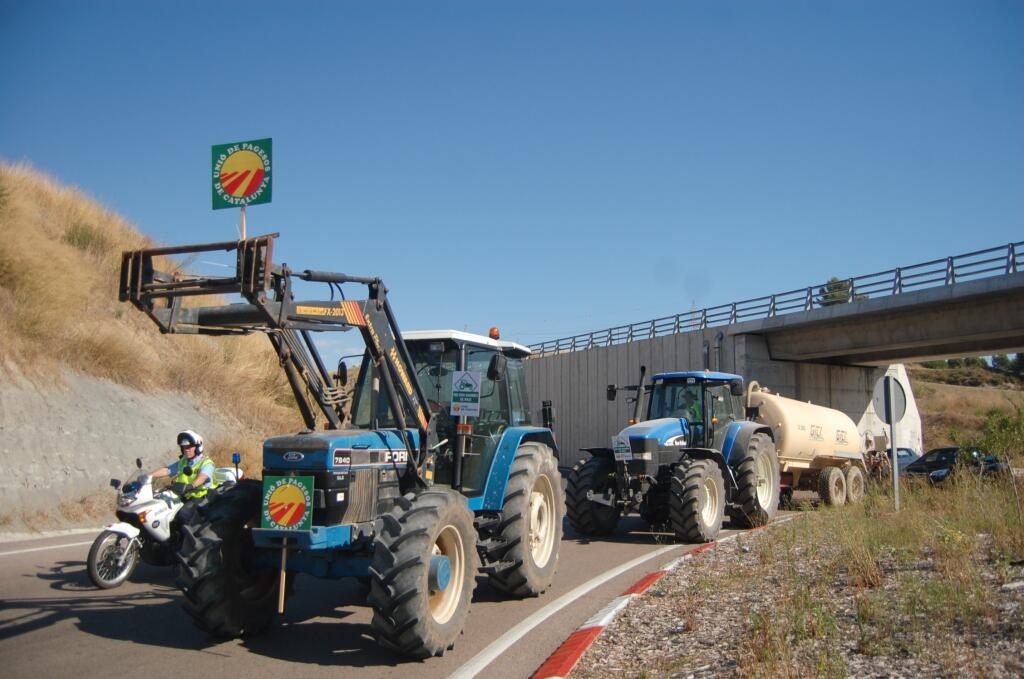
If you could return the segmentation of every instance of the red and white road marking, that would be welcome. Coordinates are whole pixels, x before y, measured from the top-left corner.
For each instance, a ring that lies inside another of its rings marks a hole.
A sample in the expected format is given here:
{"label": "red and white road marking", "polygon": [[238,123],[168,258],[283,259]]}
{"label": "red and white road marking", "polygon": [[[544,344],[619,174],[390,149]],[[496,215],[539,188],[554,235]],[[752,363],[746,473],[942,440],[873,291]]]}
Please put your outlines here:
{"label": "red and white road marking", "polygon": [[568,676],[584,653],[601,633],[632,600],[642,594],[655,583],[680,564],[698,554],[732,538],[735,534],[718,541],[705,544],[670,562],[662,569],[646,575],[625,591],[582,625],[564,642],[532,676],[532,679],[561,679]]}

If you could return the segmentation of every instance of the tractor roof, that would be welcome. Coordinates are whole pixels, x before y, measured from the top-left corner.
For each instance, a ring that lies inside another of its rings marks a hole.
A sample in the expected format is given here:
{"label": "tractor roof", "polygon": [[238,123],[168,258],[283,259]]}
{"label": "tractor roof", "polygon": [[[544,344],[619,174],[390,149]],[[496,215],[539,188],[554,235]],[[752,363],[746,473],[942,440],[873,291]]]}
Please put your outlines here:
{"label": "tractor roof", "polygon": [[705,370],[703,371],[695,371],[677,372],[659,373],[653,376],[653,381],[682,380],[691,378],[706,381],[731,381],[744,379],[740,375]]}
{"label": "tractor roof", "polygon": [[402,333],[403,338],[408,341],[451,340],[457,342],[465,342],[494,348],[506,354],[516,358],[529,356],[532,352],[528,347],[514,342],[502,340],[495,340],[489,337],[467,332],[447,329],[449,330],[428,330],[408,331]]}

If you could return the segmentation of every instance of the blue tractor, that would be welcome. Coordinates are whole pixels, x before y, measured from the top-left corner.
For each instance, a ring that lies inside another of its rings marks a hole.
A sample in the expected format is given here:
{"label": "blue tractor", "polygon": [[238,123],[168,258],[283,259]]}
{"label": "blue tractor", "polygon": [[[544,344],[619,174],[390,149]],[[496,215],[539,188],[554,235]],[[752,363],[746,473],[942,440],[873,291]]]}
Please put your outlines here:
{"label": "blue tractor", "polygon": [[[610,384],[606,393],[611,401],[623,389],[636,392],[634,413],[630,425],[612,438],[611,447],[584,448],[591,456],[579,462],[568,475],[566,493],[567,517],[578,534],[589,536],[609,535],[615,530],[623,513],[635,512],[655,528],[670,531],[679,542],[710,542],[716,538],[727,514],[736,526],[751,527],[767,524],[778,510],[781,471],[771,428],[746,418],[743,377],[729,373],[705,371],[657,373],[646,387],[643,368],[639,385],[619,388]],[[642,410],[646,398],[646,418]]]}
{"label": "blue tractor", "polygon": [[[355,577],[369,585],[373,635],[382,646],[411,658],[437,656],[452,648],[465,623],[477,572],[486,574],[492,587],[507,597],[538,596],[552,584],[558,557],[564,503],[548,402],[544,409],[545,427],[532,424],[522,367],[528,348],[496,337],[449,331],[400,333],[381,280],[320,271],[296,271],[270,262],[275,234],[240,241],[134,251],[123,254],[120,295],[150,316],[164,333],[229,334],[263,333],[270,339],[288,378],[306,426],[301,432],[273,437],[263,443],[263,480],[245,480],[204,500],[182,517],[177,584],[184,593],[184,608],[200,628],[216,636],[229,638],[263,631],[281,611],[298,573],[327,578]],[[366,347],[354,386],[349,389],[345,362],[333,373],[326,368],[312,339],[318,332],[358,329]],[[155,269],[162,256],[236,250],[236,275],[222,278],[163,273]],[[298,301],[295,280],[328,285],[331,300]],[[185,307],[184,296],[240,294],[244,302]],[[367,299],[345,300],[343,284],[365,285]]]}

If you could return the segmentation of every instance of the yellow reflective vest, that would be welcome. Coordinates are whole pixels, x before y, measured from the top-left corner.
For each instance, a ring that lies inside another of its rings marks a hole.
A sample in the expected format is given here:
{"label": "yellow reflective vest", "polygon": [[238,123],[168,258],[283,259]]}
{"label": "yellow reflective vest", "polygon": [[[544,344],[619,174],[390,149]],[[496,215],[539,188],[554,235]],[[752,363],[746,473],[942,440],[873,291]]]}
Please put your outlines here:
{"label": "yellow reflective vest", "polygon": [[205,473],[207,478],[202,486],[188,490],[184,496],[188,500],[205,496],[209,490],[216,487],[216,482],[214,478],[215,464],[204,456],[196,468],[191,466],[186,457],[182,457],[168,469],[172,477],[172,483],[182,483],[190,486],[200,472]]}

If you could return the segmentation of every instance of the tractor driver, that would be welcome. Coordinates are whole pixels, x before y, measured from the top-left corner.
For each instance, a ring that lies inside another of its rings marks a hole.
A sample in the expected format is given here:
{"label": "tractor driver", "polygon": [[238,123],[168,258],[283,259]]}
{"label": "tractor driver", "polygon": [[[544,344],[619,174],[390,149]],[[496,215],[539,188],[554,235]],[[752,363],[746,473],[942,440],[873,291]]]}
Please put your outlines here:
{"label": "tractor driver", "polygon": [[679,417],[688,419],[691,423],[698,424],[703,422],[702,410],[699,402],[693,390],[686,388],[679,392],[676,409],[672,413],[672,417]]}
{"label": "tractor driver", "polygon": [[190,429],[178,433],[177,441],[181,454],[177,461],[152,471],[150,475],[154,478],[172,476],[172,488],[184,491],[180,493],[185,500],[197,499],[206,495],[209,490],[215,487],[214,476],[215,463],[204,456],[204,444],[202,436]]}

